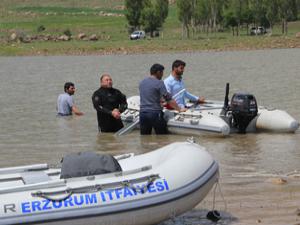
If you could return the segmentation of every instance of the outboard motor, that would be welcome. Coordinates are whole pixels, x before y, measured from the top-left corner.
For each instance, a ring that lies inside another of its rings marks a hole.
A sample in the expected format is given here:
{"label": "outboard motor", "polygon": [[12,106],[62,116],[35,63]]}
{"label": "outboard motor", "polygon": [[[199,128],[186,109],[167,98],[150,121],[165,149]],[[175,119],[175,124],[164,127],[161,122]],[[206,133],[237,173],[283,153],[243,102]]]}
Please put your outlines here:
{"label": "outboard motor", "polygon": [[239,133],[245,133],[247,127],[251,121],[257,114],[258,111],[257,104],[255,97],[251,94],[245,93],[235,93],[231,99],[230,108],[232,112],[233,120],[233,126],[239,129]]}

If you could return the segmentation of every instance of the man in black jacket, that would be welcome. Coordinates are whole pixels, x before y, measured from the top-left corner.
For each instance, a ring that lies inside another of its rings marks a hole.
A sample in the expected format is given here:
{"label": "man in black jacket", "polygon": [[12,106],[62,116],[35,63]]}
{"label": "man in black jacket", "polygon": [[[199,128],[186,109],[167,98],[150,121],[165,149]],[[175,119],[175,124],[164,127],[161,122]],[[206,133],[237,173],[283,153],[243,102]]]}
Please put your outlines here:
{"label": "man in black jacket", "polygon": [[119,90],[112,87],[113,84],[112,79],[109,74],[103,74],[100,79],[100,83],[101,87],[96,91],[94,93],[92,97],[93,105],[97,112],[98,126],[99,132],[115,132],[122,128],[123,126],[120,115],[127,107],[126,96],[119,91]]}

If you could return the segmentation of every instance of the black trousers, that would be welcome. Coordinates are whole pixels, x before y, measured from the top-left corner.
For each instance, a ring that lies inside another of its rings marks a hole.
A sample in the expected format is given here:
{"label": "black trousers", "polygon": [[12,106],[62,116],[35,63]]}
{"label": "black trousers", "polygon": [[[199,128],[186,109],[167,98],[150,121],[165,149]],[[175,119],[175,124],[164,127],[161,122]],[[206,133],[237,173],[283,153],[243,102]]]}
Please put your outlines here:
{"label": "black trousers", "polygon": [[106,121],[101,121],[101,123],[98,123],[98,128],[99,132],[116,132],[122,128],[124,127],[122,121],[120,120],[113,119],[113,120],[111,119]]}
{"label": "black trousers", "polygon": [[163,112],[161,111],[152,111],[154,112],[149,111],[145,112],[141,111],[139,117],[140,115],[140,131],[141,135],[146,135],[151,134],[152,130],[152,128],[154,129],[156,134],[168,134],[167,123],[164,118],[163,116]]}

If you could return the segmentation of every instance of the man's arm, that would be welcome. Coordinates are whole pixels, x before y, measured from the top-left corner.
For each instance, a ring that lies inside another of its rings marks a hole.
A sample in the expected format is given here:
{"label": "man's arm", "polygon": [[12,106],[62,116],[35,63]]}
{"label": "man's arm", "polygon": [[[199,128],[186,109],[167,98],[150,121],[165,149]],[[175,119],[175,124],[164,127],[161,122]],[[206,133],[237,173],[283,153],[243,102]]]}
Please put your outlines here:
{"label": "man's arm", "polygon": [[179,112],[184,112],[188,110],[186,108],[182,108],[178,106],[178,105],[174,99],[170,99],[172,100],[168,101],[168,103],[171,107]]}
{"label": "man's arm", "polygon": [[190,100],[190,101],[197,102],[198,101],[198,97],[192,94],[187,91],[185,91],[184,97]]}
{"label": "man's arm", "polygon": [[163,100],[164,98],[165,100],[171,107],[180,112],[183,112],[187,110],[185,108],[181,108],[172,97],[170,93],[167,90],[164,83],[163,84],[160,88],[161,93],[163,93],[162,96]]}
{"label": "man's arm", "polygon": [[190,93],[186,91],[185,93],[185,97],[189,99],[190,101],[198,103],[205,103],[205,98],[201,96],[199,97],[196,96],[191,94],[192,93]]}
{"label": "man's arm", "polygon": [[121,113],[125,111],[127,109],[127,105],[126,96],[122,94],[123,93],[118,90],[117,89],[117,93],[119,96],[119,108],[116,108],[112,110],[111,114],[115,119],[119,120],[121,117]]}
{"label": "man's arm", "polygon": [[69,106],[74,114],[79,116],[83,115],[83,112],[82,112],[78,109],[74,103],[74,101],[72,97],[73,96],[69,96],[67,99],[67,104],[68,102]]}
{"label": "man's arm", "polygon": [[127,103],[126,96],[120,92],[120,96],[121,94],[120,99],[120,103],[119,110],[121,113],[125,111],[126,110],[128,106]]}
{"label": "man's arm", "polygon": [[121,117],[121,113],[125,111],[127,109],[127,105],[126,96],[123,94],[118,90],[117,91],[117,92],[119,96],[119,108],[117,108],[113,109],[112,114],[112,116],[116,119],[120,119]]}
{"label": "man's arm", "polygon": [[99,112],[107,114],[112,115],[112,111],[106,108],[104,108],[102,103],[101,96],[100,96],[95,93],[94,93],[92,97],[92,99],[93,105],[96,111]]}
{"label": "man's arm", "polygon": [[81,116],[85,114],[79,110],[76,106],[77,105],[73,105],[72,108],[72,112],[76,115]]}
{"label": "man's arm", "polygon": [[172,95],[176,94],[177,93],[173,93],[173,85],[175,84],[173,84],[171,79],[168,77],[163,81],[167,91],[169,93]]}

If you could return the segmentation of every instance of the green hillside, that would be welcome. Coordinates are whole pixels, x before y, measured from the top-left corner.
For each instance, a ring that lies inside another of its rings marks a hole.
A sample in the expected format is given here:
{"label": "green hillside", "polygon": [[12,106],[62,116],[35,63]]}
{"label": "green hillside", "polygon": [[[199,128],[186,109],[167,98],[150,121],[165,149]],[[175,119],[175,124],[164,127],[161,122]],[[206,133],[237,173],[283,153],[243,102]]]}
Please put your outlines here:
{"label": "green hillside", "polygon": [[[160,34],[160,37],[134,41],[129,40],[128,28],[123,4],[123,0],[66,0],[62,1],[54,0],[49,1],[39,0],[0,0],[0,55],[31,55],[42,54],[46,55],[67,54],[99,54],[122,53],[149,52],[179,51],[243,49],[300,47],[300,39],[295,37],[297,32],[300,32],[300,22],[294,22],[289,24],[289,36],[282,36],[281,33],[280,25],[275,26],[272,35],[260,36],[255,37],[246,35],[247,31],[244,27],[239,37],[233,37],[230,30],[219,33],[197,33],[187,40],[182,38],[181,23],[177,20],[176,5],[170,5],[168,17]],[[72,36],[70,41],[66,41],[58,40],[64,33]],[[93,41],[88,40],[91,35],[95,35],[98,39]],[[78,34],[85,34],[87,38],[83,39],[78,38]],[[12,41],[12,34],[17,34],[17,41]]]}

